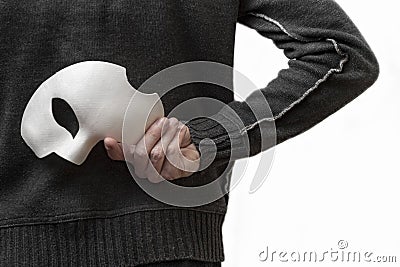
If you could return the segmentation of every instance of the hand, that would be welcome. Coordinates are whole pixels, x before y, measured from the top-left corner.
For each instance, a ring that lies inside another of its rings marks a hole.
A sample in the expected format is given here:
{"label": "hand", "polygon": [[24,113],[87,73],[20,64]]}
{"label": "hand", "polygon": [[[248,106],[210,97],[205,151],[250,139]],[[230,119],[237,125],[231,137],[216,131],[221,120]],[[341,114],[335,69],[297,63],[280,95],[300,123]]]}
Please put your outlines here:
{"label": "hand", "polygon": [[188,127],[175,118],[169,118],[163,117],[152,124],[138,143],[134,145],[129,146],[129,152],[125,153],[130,157],[125,159],[123,151],[122,144],[109,137],[103,141],[109,157],[114,160],[124,160],[130,162],[134,167],[136,175],[140,178],[146,178],[151,182],[158,183],[164,180],[173,180],[190,176],[199,169],[199,165],[200,155],[195,145],[191,143],[191,137]]}

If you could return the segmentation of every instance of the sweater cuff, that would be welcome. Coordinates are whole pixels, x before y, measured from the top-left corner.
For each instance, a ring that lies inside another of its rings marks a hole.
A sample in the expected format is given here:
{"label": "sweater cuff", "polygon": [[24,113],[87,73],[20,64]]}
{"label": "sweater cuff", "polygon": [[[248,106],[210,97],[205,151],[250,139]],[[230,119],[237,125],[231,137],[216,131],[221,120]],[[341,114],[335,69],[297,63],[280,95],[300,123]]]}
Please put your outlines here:
{"label": "sweater cuff", "polygon": [[250,151],[249,138],[246,131],[243,132],[244,124],[238,116],[231,115],[232,112],[226,112],[222,111],[210,117],[197,117],[185,123],[189,129],[192,141],[200,153],[201,157],[200,162],[200,169],[203,169],[214,161],[220,160],[223,161],[229,161],[250,156]]}

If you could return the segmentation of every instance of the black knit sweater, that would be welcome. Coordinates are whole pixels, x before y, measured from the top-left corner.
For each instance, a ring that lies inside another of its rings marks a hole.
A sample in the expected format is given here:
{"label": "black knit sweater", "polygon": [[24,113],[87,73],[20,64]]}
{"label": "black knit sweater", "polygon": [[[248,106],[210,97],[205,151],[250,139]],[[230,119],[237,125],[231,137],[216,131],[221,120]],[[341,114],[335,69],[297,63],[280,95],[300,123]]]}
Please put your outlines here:
{"label": "black knit sweater", "polygon": [[[148,195],[134,182],[125,163],[110,161],[101,142],[96,145],[83,165],[77,166],[53,154],[41,159],[37,158],[20,136],[22,114],[28,102],[39,85],[56,72],[74,63],[93,60],[110,62],[126,67],[129,83],[136,88],[154,74],[175,64],[191,61],[212,61],[232,66],[236,23],[247,25],[273,41],[289,59],[289,68],[281,71],[276,78],[260,91],[268,102],[272,112],[272,117],[256,118],[249,106],[264,109],[260,97],[249,97],[247,103],[234,101],[233,93],[212,84],[197,83],[178,87],[162,98],[166,115],[179,104],[195,97],[213,98],[229,105],[240,117],[243,128],[225,111],[218,112],[214,118],[231,126],[225,129],[211,118],[198,118],[187,122],[194,142],[198,147],[203,137],[211,138],[216,143],[218,151],[216,160],[208,168],[182,180],[183,185],[193,186],[211,181],[232,165],[227,161],[230,154],[237,158],[254,155],[270,147],[261,145],[260,134],[262,128],[275,123],[277,144],[305,131],[351,101],[375,82],[379,71],[378,64],[367,43],[349,18],[333,0],[207,0],[85,1],[81,0],[27,1],[0,1],[0,262],[0,266],[41,266],[54,265],[127,266],[176,259],[194,259],[212,262],[224,261],[221,229],[228,202],[228,195],[209,204],[191,208],[176,207],[159,202]],[[69,129],[77,128],[76,122],[68,117],[64,106],[54,105],[54,115]],[[242,139],[243,133],[249,136],[249,154]],[[230,179],[230,172],[226,172],[226,180]]]}

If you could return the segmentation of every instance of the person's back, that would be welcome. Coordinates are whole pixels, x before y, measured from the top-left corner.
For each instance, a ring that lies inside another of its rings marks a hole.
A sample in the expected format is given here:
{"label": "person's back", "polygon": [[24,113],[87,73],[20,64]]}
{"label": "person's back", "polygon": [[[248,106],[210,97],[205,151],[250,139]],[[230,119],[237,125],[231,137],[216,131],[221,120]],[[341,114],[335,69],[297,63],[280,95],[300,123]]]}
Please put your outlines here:
{"label": "person's back", "polygon": [[[228,195],[206,205],[187,208],[168,205],[156,200],[144,192],[134,181],[125,162],[114,161],[109,158],[101,142],[94,147],[82,165],[76,165],[52,153],[43,158],[38,158],[21,137],[21,120],[25,109],[33,94],[42,83],[57,72],[78,62],[91,61],[109,62],[126,68],[127,81],[137,89],[154,74],[176,64],[192,61],[212,61],[232,66],[236,23],[238,21],[256,29],[288,51],[289,57],[298,59],[291,66],[294,76],[283,73],[270,87],[283,89],[282,93],[272,90],[267,98],[277,119],[282,117],[282,125],[277,123],[278,144],[304,131],[353,99],[374,82],[377,75],[377,64],[367,44],[345,15],[340,13],[339,19],[326,18],[326,23],[318,30],[316,20],[297,25],[296,18],[288,16],[278,20],[283,13],[277,1],[263,1],[270,4],[272,19],[265,15],[268,5],[257,1],[210,0],[87,1],[0,1],[0,8],[0,232],[0,266],[31,265],[128,266],[184,259],[218,263],[224,260],[222,237],[222,226],[228,203]],[[179,104],[197,97],[213,98],[227,104],[233,101],[233,92],[212,84],[194,83],[178,87],[162,97],[166,116]],[[195,186],[210,182],[231,166],[222,152],[215,162],[206,169],[176,182],[182,185]],[[55,119],[73,133],[80,126],[69,114],[68,106],[59,104],[49,95]],[[215,126],[203,126],[201,120],[189,126],[197,148],[201,139],[221,135],[221,131],[212,132]],[[333,78],[325,86],[352,86],[329,108],[319,110],[318,105],[325,105],[320,100],[340,93],[330,88],[318,88],[329,78]],[[321,10],[300,3],[291,7],[287,0],[286,7],[303,11],[310,7],[317,15],[335,8],[330,0]],[[298,92],[291,95],[281,84],[291,79],[301,81]],[[314,100],[311,93],[308,105],[300,103],[309,94],[308,89],[317,89]],[[247,129],[252,130],[253,116],[244,116]],[[285,117],[281,111],[293,108],[293,117]],[[298,114],[309,114],[306,120],[296,120],[296,107]],[[256,130],[250,138],[253,144],[259,144]],[[343,65],[351,72],[358,69],[355,74],[341,73]],[[261,151],[252,145],[251,156]],[[306,57],[315,53],[318,62]],[[352,47],[360,47],[361,55]],[[333,28],[329,29],[329,23],[336,22]],[[302,57],[308,66],[301,66]],[[202,106],[193,106],[201,113]],[[226,148],[226,144],[217,147],[221,150]],[[304,1],[315,4],[320,1]],[[347,31],[350,35],[340,34]],[[229,179],[230,171],[225,178]]]}
{"label": "person's back", "polygon": [[[1,142],[0,165],[0,239],[2,243],[0,253],[1,265],[49,263],[59,264],[75,263],[79,265],[93,264],[127,265],[185,258],[218,262],[223,260],[223,254],[220,228],[223,221],[226,205],[224,197],[207,207],[187,209],[178,209],[155,200],[140,189],[131,176],[125,163],[109,160],[101,142],[97,144],[82,165],[78,166],[61,158],[54,153],[42,159],[37,158],[20,136],[21,118],[27,104],[38,87],[56,72],[78,62],[94,60],[114,63],[126,68],[128,81],[137,89],[148,78],[165,68],[178,63],[196,60],[210,60],[232,65],[233,41],[237,10],[236,2],[224,1],[225,7],[214,1],[127,1],[16,1],[0,4],[0,31],[2,38],[0,45],[1,65],[0,74]],[[212,97],[227,102],[232,100],[231,96],[218,96],[212,86],[206,85],[199,91],[189,85],[162,97],[166,115],[176,105],[197,95]],[[67,107],[53,102],[54,115],[70,132],[80,126],[68,116]]]}

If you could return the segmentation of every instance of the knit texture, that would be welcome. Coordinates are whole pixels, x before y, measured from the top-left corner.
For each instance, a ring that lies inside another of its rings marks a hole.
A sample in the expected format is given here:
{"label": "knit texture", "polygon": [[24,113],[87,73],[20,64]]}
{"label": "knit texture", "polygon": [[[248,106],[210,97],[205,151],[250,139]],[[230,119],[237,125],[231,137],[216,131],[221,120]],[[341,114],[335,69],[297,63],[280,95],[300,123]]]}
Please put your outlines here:
{"label": "knit texture", "polygon": [[[34,1],[0,1],[0,201],[0,266],[132,266],[149,263],[183,259],[217,262],[223,261],[222,225],[229,198],[227,194],[214,202],[198,207],[178,209],[158,201],[145,193],[133,180],[125,163],[112,161],[108,158],[102,142],[97,143],[82,166],[76,166],[53,154],[39,160],[24,142],[20,134],[22,116],[27,104],[38,87],[56,72],[75,63],[93,60],[110,62],[125,67],[128,82],[137,89],[149,78],[160,71],[177,64],[193,61],[210,61],[233,66],[235,31],[238,22],[255,30],[263,36],[272,40],[288,59],[288,68],[279,72],[277,77],[266,86],[250,95],[246,102],[235,101],[233,92],[213,84],[197,83],[182,85],[162,96],[166,116],[181,103],[198,97],[214,99],[229,106],[235,115],[225,109],[212,111],[199,104],[190,105],[191,110],[203,115],[196,119],[188,118],[183,114],[179,119],[188,125],[194,143],[201,152],[202,161],[211,155],[216,146],[216,158],[209,167],[177,182],[180,186],[196,186],[209,183],[225,172],[224,179],[228,185],[233,165],[229,158],[237,159],[254,155],[301,133],[315,125],[354,99],[374,83],[378,76],[379,66],[371,48],[345,12],[332,0],[159,0],[133,1],[129,0],[107,1],[66,0]],[[53,105],[53,114],[64,128],[72,132],[79,127],[66,106]],[[233,74],[225,79],[233,82]]]}
{"label": "knit texture", "polygon": [[51,224],[28,225],[11,228],[0,228],[0,235],[0,266],[136,266],[140,264],[175,260],[180,259],[190,259],[208,262],[220,262],[224,260],[221,231],[224,215],[220,214],[185,210],[155,210],[153,211],[144,211],[106,219],[93,219]]}
{"label": "knit texture", "polygon": [[[378,80],[379,67],[376,57],[360,32],[340,6],[334,1],[308,0],[303,1],[281,0],[254,0],[241,2],[238,18],[239,22],[254,29],[263,36],[271,39],[278,48],[282,49],[288,60],[289,68],[280,71],[277,77],[264,88],[252,92],[245,101],[233,101],[228,104],[229,108],[224,108],[217,114],[208,118],[196,118],[187,123],[191,132],[192,140],[200,150],[200,142],[204,139],[211,139],[217,148],[216,159],[230,158],[237,159],[255,155],[306,131],[353,100]],[[212,142],[203,143],[204,160],[212,156]]]}

